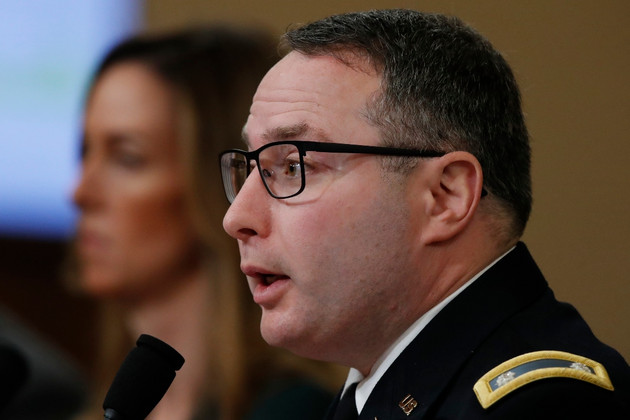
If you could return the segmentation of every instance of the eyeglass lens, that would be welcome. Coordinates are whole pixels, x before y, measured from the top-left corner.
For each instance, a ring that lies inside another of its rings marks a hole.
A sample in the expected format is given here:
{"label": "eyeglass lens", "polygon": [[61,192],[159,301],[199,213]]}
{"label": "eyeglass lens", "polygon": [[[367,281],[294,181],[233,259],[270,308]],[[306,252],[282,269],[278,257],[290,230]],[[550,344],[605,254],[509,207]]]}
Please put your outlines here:
{"label": "eyeglass lens", "polygon": [[248,167],[249,164],[244,154],[235,152],[227,152],[221,156],[221,165],[222,177],[225,191],[229,202],[232,203],[243,185],[249,172]]}
{"label": "eyeglass lens", "polygon": [[[279,144],[270,146],[260,150],[258,157],[259,172],[268,191],[276,198],[286,198],[299,193],[303,186],[303,161],[298,148],[292,144]],[[235,152],[227,152],[222,156],[221,161],[222,174],[224,185],[229,201],[233,202],[236,196],[244,184],[251,169],[248,165],[247,158],[243,153]]]}

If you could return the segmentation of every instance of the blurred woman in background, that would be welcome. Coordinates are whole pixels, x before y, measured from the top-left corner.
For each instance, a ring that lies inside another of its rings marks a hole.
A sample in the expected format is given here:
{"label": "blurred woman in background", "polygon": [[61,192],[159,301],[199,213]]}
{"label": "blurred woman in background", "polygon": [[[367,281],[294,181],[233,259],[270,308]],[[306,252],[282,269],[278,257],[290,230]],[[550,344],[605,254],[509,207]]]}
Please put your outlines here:
{"label": "blurred woman in background", "polygon": [[240,271],[237,244],[222,231],[222,219],[227,207],[216,166],[217,152],[239,145],[242,126],[258,82],[275,60],[274,44],[264,32],[214,27],[132,38],[115,47],[100,64],[89,89],[84,116],[81,175],[73,196],[80,211],[76,244],[76,276],[81,290],[103,302],[102,342],[96,364],[99,389],[93,406],[94,418],[102,419],[101,401],[122,360],[140,333],[154,335],[177,349],[187,360],[163,399],[150,415],[150,419],[321,419],[332,396],[321,385],[328,379],[336,389],[340,379],[335,368],[325,369],[267,346],[261,339],[258,327],[260,315]]}

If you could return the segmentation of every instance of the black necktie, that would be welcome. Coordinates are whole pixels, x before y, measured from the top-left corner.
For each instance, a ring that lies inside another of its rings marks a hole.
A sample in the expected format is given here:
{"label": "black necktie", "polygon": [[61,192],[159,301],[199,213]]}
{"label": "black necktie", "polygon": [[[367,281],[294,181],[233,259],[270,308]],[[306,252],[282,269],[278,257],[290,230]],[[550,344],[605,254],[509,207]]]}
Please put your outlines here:
{"label": "black necktie", "polygon": [[336,408],[333,418],[333,420],[356,420],[358,416],[355,399],[355,394],[356,388],[358,383],[352,383],[347,389]]}

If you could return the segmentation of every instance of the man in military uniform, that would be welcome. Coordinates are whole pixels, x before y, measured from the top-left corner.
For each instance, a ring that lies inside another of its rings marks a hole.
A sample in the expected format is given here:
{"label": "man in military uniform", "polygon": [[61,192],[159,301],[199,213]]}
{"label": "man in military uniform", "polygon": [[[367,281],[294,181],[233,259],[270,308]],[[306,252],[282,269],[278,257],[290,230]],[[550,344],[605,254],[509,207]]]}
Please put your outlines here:
{"label": "man in military uniform", "polygon": [[226,193],[232,204],[224,219],[225,230],[239,242],[243,268],[255,301],[262,307],[261,333],[269,343],[309,357],[351,366],[347,383],[330,410],[329,419],[454,419],[629,418],[630,368],[617,352],[598,341],[573,307],[557,302],[521,239],[531,208],[530,149],[517,85],[507,63],[484,38],[455,18],[404,10],[389,10],[338,15],[289,31],[283,41],[290,51],[263,79],[254,98],[244,132],[249,151],[230,150],[222,154],[221,165]]}

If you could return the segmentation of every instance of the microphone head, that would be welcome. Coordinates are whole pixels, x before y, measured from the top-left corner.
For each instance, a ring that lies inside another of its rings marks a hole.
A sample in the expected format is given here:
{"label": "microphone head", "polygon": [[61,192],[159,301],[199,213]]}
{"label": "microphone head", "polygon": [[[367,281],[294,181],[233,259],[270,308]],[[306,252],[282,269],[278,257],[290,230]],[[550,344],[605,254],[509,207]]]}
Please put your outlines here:
{"label": "microphone head", "polygon": [[13,398],[25,384],[30,374],[30,368],[24,356],[16,349],[7,345],[0,345],[0,377],[3,379],[0,382],[0,410],[4,409],[11,402]]}
{"label": "microphone head", "polygon": [[105,398],[103,406],[105,410],[111,409],[118,413],[122,419],[128,420],[145,419],[164,395],[175,377],[175,372],[181,368],[185,359],[172,347],[160,340],[152,336],[144,334],[137,339],[136,347],[132,349],[123,362],[112,383]]}

